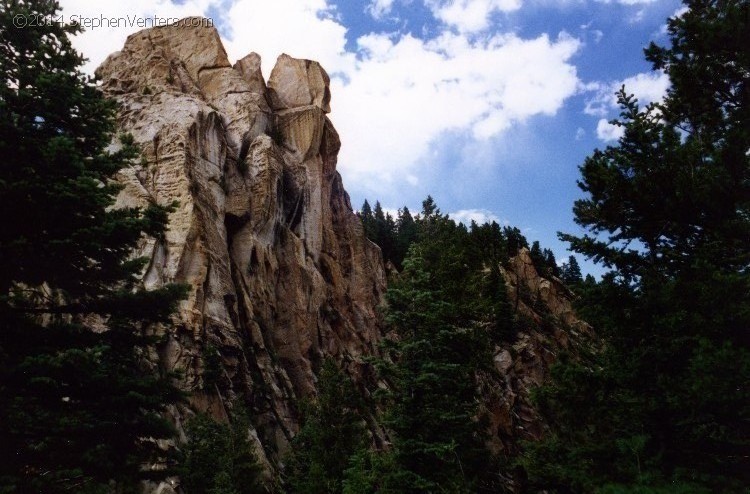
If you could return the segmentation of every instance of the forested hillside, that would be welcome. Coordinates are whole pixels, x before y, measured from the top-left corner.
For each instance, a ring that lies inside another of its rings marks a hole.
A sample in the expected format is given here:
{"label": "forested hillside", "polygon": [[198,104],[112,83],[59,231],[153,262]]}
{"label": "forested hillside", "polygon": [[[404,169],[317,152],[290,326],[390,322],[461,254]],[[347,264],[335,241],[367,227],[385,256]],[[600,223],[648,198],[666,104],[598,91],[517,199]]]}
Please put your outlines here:
{"label": "forested hillside", "polygon": [[[613,123],[625,131],[618,144],[593,153],[581,167],[580,189],[587,195],[573,206],[576,221],[591,233],[581,237],[560,233],[574,251],[610,269],[600,282],[581,282],[575,257],[558,274],[552,253],[532,247],[533,263],[544,273],[563,276],[579,296],[577,304],[580,315],[594,327],[602,342],[576,359],[562,358],[554,368],[551,382],[537,390],[536,401],[549,428],[542,442],[529,442],[516,460],[528,477],[527,489],[560,492],[744,492],[750,482],[750,190],[750,60],[744,40],[750,37],[748,3],[741,2],[687,2],[688,11],[669,22],[670,47],[650,46],[644,53],[654,69],[666,71],[672,84],[665,101],[641,107],[625,86],[620,92],[621,117]],[[409,211],[403,208],[395,220],[364,203],[361,214],[367,231],[397,268],[403,261],[409,273],[411,258],[404,247],[413,236]],[[498,226],[472,226],[470,230],[457,228],[461,246],[473,245],[477,256],[490,267],[512,252],[510,245],[524,240],[505,228],[505,243],[495,250],[492,236],[473,244],[470,239],[498,230]],[[463,280],[456,272],[447,275],[444,282]],[[421,261],[422,244],[409,253]],[[434,266],[426,270],[436,275],[442,269]],[[448,298],[460,304],[460,294]],[[441,284],[430,284],[440,294]],[[421,241],[430,245],[432,234]]]}
{"label": "forested hillside", "polygon": [[[523,488],[516,464],[521,439],[538,439],[542,429],[539,419],[527,402],[528,380],[544,379],[547,358],[561,350],[577,355],[582,342],[591,342],[588,327],[563,307],[571,291],[595,282],[583,282],[574,260],[561,268],[570,278],[569,289],[556,277],[559,269],[551,252],[535,243],[529,252],[527,241],[518,229],[490,224],[465,226],[443,214],[429,196],[416,216],[403,208],[396,222],[383,213],[378,202],[373,212],[366,201],[360,213],[366,233],[384,245],[385,262],[390,266],[389,287],[382,310],[386,328],[381,354],[370,359],[376,371],[378,384],[368,403],[381,418],[385,441],[372,445],[361,428],[355,433],[357,423],[363,423],[368,404],[350,392],[335,392],[351,386],[337,377],[339,384],[331,390],[331,370],[321,376],[321,395],[303,420],[303,428],[291,459],[293,492],[317,492],[321,485],[335,486],[334,492],[493,492]],[[321,476],[316,488],[309,480]],[[343,445],[329,450],[326,445]]]}
{"label": "forested hillside", "polygon": [[[645,59],[672,81],[665,100],[643,106],[624,87],[619,93],[621,139],[591,154],[580,167],[581,198],[572,209],[585,234],[558,233],[572,253],[564,261],[513,226],[456,223],[429,195],[415,214],[404,206],[394,217],[367,201],[355,213],[336,167],[341,142],[330,120],[330,79],[318,63],[282,55],[266,83],[254,52],[231,66],[216,28],[168,26],[138,32],[99,68],[99,83],[80,72],[83,61],[69,40],[81,27],[51,22],[15,29],[16,16],[55,16],[60,6],[48,1],[2,1],[0,15],[0,209],[7,219],[0,233],[0,493],[151,493],[168,494],[323,493],[746,493],[750,484],[750,50],[750,6],[746,0],[685,1],[686,10],[668,21],[669,46],[648,46]],[[601,265],[606,272],[599,280],[580,271],[583,257]]]}
{"label": "forested hillside", "polygon": [[553,429],[544,442],[528,447],[523,462],[535,488],[591,492],[745,492],[750,482],[750,157],[750,57],[745,41],[749,36],[750,7],[746,1],[716,2],[686,2],[687,12],[669,21],[670,47],[649,46],[644,52],[649,63],[668,74],[672,85],[664,102],[643,107],[624,88],[619,94],[622,115],[615,123],[625,131],[618,144],[595,152],[582,164],[580,186],[587,196],[573,206],[577,222],[591,232],[586,236],[560,235],[576,251],[606,266],[610,271],[581,304],[581,314],[596,327],[606,346],[581,360],[560,363],[550,384],[539,391],[539,403]]}

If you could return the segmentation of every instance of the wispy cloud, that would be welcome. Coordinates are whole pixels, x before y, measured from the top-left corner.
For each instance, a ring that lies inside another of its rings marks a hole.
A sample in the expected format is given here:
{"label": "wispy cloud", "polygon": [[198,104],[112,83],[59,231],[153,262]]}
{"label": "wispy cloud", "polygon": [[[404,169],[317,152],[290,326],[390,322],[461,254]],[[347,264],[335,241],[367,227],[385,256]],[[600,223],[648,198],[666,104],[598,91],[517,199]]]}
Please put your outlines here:
{"label": "wispy cloud", "polygon": [[598,2],[606,4],[613,3],[618,3],[622,5],[631,6],[644,5],[653,3],[658,0],[594,0]]}
{"label": "wispy cloud", "polygon": [[463,33],[474,33],[486,30],[490,24],[490,19],[493,14],[499,12],[511,12],[520,9],[522,5],[522,0],[425,0],[425,4],[432,12],[435,18]]}
{"label": "wispy cloud", "polygon": [[[455,132],[477,141],[493,138],[537,115],[555,115],[567,99],[577,93],[580,83],[572,58],[581,49],[582,41],[565,33],[524,38],[512,33],[494,32],[478,37],[461,31],[482,29],[492,13],[517,9],[521,0],[427,1],[436,14],[446,20],[438,34],[425,37],[407,33],[371,33],[352,41],[331,0],[237,0],[222,3],[218,0],[183,0],[179,5],[168,1],[137,0],[124,4],[117,2],[105,3],[82,0],[62,0],[66,11],[96,15],[157,14],[179,17],[215,13],[231,61],[254,51],[261,55],[264,75],[268,77],[277,57],[284,52],[294,57],[318,60],[332,76],[332,118],[342,136],[343,145],[338,164],[349,180],[380,184],[405,177],[411,187],[423,182],[416,167],[435,141],[448,132]],[[90,71],[110,53],[121,48],[127,36],[137,29],[107,31],[99,29],[87,32],[76,40],[77,46],[92,60],[88,67]],[[369,5],[384,13],[394,4],[389,0],[376,0]],[[466,16],[454,22],[452,11]],[[455,22],[465,23],[457,32]]]}
{"label": "wispy cloud", "polygon": [[[582,87],[582,92],[592,94],[585,101],[584,113],[598,117],[613,117],[617,114],[618,106],[616,92],[624,85],[627,94],[633,94],[641,105],[662,101],[670,85],[669,77],[663,72],[655,71],[636,74],[623,80],[608,83],[596,82],[587,84]],[[615,141],[621,137],[624,130],[609,123],[607,118],[600,118],[597,123],[596,134],[599,139],[605,142]]]}
{"label": "wispy cloud", "polygon": [[611,142],[616,141],[623,136],[625,128],[611,124],[607,119],[600,119],[597,124],[596,132],[599,139],[605,142]]}
{"label": "wispy cloud", "polygon": [[458,223],[462,223],[468,227],[473,221],[480,225],[487,223],[496,222],[499,224],[508,224],[508,221],[503,221],[494,213],[486,209],[464,209],[449,213],[449,216]]}
{"label": "wispy cloud", "polygon": [[611,114],[618,107],[616,93],[624,84],[627,93],[635,95],[641,104],[661,101],[670,85],[669,78],[664,72],[656,71],[636,74],[623,80],[606,83],[600,82],[595,82],[585,85],[581,91],[592,94],[586,99],[584,113],[594,116],[605,116]]}
{"label": "wispy cloud", "polygon": [[394,0],[372,0],[365,9],[366,12],[370,14],[373,18],[377,19],[381,19],[387,15],[391,13],[393,6]]}

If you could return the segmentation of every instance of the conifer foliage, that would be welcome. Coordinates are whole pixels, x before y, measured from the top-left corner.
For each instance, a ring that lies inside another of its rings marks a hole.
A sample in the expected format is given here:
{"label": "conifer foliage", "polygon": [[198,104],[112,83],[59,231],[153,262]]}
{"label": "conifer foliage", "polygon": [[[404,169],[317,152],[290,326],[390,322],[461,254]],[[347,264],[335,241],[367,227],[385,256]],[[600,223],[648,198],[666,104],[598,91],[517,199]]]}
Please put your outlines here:
{"label": "conifer foliage", "polygon": [[[79,70],[83,61],[68,39],[81,28],[51,21],[59,11],[58,2],[38,0],[18,1],[3,0],[0,4],[0,157],[0,210],[6,213],[0,235],[0,473],[0,492],[100,492],[117,482],[123,490],[134,485],[141,474],[141,465],[156,458],[155,439],[171,436],[171,428],[160,417],[160,410],[181,397],[164,378],[144,367],[141,352],[150,342],[145,330],[153,321],[166,323],[185,289],[176,285],[148,292],[139,287],[137,275],[144,263],[128,257],[143,235],[162,236],[169,208],[155,205],[145,210],[111,208],[118,188],[111,180],[115,172],[136,155],[129,139],[124,137],[120,152],[107,151],[114,129],[114,108]],[[83,326],[83,317],[105,324],[107,329],[94,332]],[[13,25],[19,15],[30,21],[21,29]]]}
{"label": "conifer foliage", "polygon": [[238,406],[230,416],[230,424],[219,423],[207,415],[199,415],[188,421],[186,429],[189,441],[182,448],[182,455],[178,470],[182,486],[191,494],[257,494],[267,492],[260,482],[261,470],[248,435],[249,429],[249,419]]}
{"label": "conifer foliage", "polygon": [[581,188],[588,196],[575,204],[576,221],[591,232],[583,237],[561,235],[576,251],[613,269],[598,285],[588,285],[583,303],[587,316],[606,341],[603,349],[581,362],[561,362],[552,383],[540,391],[540,403],[553,430],[546,441],[527,450],[526,465],[535,486],[562,492],[744,492],[750,481],[750,212],[750,63],[746,42],[750,37],[750,6],[746,0],[715,1],[686,1],[687,11],[668,22],[671,47],[649,46],[646,59],[669,75],[672,85],[664,102],[643,107],[624,89],[620,91],[621,118],[614,122],[625,130],[617,145],[596,151],[582,166]]}
{"label": "conifer foliage", "polygon": [[[505,331],[512,323],[501,272],[485,257],[467,229],[440,212],[432,198],[428,197],[423,203],[422,213],[415,220],[418,234],[403,263],[403,270],[389,286],[385,314],[391,337],[384,345],[385,358],[378,362],[379,375],[389,386],[382,396],[385,409],[384,423],[392,436],[392,448],[388,453],[359,454],[348,471],[345,491],[410,493],[427,492],[476,492],[491,484],[491,462],[485,449],[482,425],[477,421],[478,407],[477,385],[479,376],[490,369],[493,336],[505,337],[510,333]],[[497,241],[486,244],[487,250],[497,253],[505,248],[498,226],[482,231],[488,235],[495,231]]]}
{"label": "conifer foliage", "polygon": [[561,271],[561,278],[563,282],[570,286],[574,286],[583,282],[581,270],[577,260],[574,255],[569,256],[568,261],[563,264]]}
{"label": "conifer foliage", "polygon": [[365,447],[365,429],[363,423],[364,403],[349,377],[338,368],[332,359],[326,359],[322,367],[318,382],[318,395],[315,400],[304,405],[301,430],[292,442],[292,453],[287,461],[289,493],[321,494],[342,492],[344,475],[345,470],[351,458],[360,450]]}

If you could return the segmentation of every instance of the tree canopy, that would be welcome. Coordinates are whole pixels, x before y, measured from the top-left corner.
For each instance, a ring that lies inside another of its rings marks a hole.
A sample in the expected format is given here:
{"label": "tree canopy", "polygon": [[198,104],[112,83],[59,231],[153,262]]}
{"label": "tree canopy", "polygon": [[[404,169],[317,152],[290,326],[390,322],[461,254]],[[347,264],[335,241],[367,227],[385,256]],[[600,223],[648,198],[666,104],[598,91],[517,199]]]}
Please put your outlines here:
{"label": "tree canopy", "polygon": [[115,172],[137,156],[130,137],[121,138],[118,152],[108,148],[114,137],[114,107],[79,69],[84,60],[73,48],[69,37],[81,30],[79,26],[52,22],[29,23],[25,28],[14,28],[13,18],[20,15],[42,19],[54,18],[60,7],[55,1],[3,1],[0,10],[0,156],[0,210],[7,212],[0,234],[0,445],[0,492],[100,492],[114,481],[129,489],[143,475],[142,464],[162,456],[154,439],[171,437],[172,429],[159,413],[182,396],[157,369],[150,369],[144,357],[153,340],[148,336],[151,323],[170,323],[170,315],[186,289],[178,285],[145,292],[138,279],[145,260],[131,258],[132,250],[145,235],[162,236],[170,206],[154,204],[147,209],[111,209],[119,188],[112,180]]}
{"label": "tree canopy", "polygon": [[585,236],[561,235],[574,250],[612,269],[593,290],[586,290],[581,310],[603,337],[604,347],[580,362],[562,361],[551,384],[539,392],[539,402],[553,429],[542,445],[529,445],[526,464],[534,485],[563,492],[742,492],[750,482],[750,350],[750,155],[750,60],[744,40],[750,38],[750,12],[747,1],[687,1],[687,11],[668,22],[671,47],[650,46],[645,53],[655,70],[665,70],[672,84],[664,101],[641,107],[625,87],[618,93],[622,114],[614,123],[625,130],[617,145],[596,151],[582,164],[580,186],[587,196],[574,204],[575,220],[591,232]]}
{"label": "tree canopy", "polygon": [[286,472],[289,492],[302,494],[327,493],[342,493],[345,470],[351,457],[365,446],[364,409],[364,401],[348,376],[338,368],[332,359],[325,359],[318,380],[318,394],[315,400],[302,404],[302,426],[292,443],[292,451],[287,460]]}

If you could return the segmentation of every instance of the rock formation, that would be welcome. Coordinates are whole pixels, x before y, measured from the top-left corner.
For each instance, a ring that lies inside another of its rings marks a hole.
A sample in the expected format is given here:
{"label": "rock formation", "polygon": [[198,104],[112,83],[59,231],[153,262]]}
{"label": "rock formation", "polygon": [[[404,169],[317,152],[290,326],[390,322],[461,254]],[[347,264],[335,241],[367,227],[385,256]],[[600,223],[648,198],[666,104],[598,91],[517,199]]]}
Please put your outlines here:
{"label": "rock formation", "polygon": [[549,375],[550,368],[562,350],[576,355],[582,346],[592,344],[594,335],[590,326],[578,318],[573,308],[574,294],[557,278],[550,276],[544,277],[539,274],[534,266],[528,250],[524,248],[502,270],[506,280],[510,303],[514,306],[519,330],[513,342],[496,347],[494,358],[496,375],[483,384],[484,403],[483,408],[489,422],[493,449],[497,454],[511,455],[517,452],[521,440],[540,440],[545,430],[544,424],[531,402],[531,391],[545,382]]}
{"label": "rock formation", "polygon": [[[297,430],[296,401],[315,394],[315,371],[324,356],[332,357],[360,382],[368,371],[360,356],[375,354],[380,332],[376,310],[386,285],[380,250],[366,239],[358,217],[354,214],[336,168],[340,140],[328,117],[330,96],[327,74],[317,63],[281,55],[266,84],[260,70],[260,57],[252,53],[231,66],[215,28],[182,25],[149,29],[130,36],[122,50],[110,56],[98,70],[104,92],[119,103],[118,131],[131,134],[142,151],[142,161],[120,171],[118,179],[124,186],[115,207],[142,207],[153,201],[165,205],[177,202],[164,239],[146,239],[137,255],[151,259],[142,277],[147,288],[177,281],[191,286],[189,298],[182,303],[173,328],[163,329],[166,339],[155,357],[165,369],[180,372],[183,388],[191,393],[191,408],[222,416],[235,396],[250,404],[261,457],[273,462]],[[223,374],[216,382],[205,382],[202,369],[219,352]]]}
{"label": "rock formation", "polygon": [[[151,357],[165,369],[180,372],[182,387],[191,395],[189,407],[172,411],[177,426],[192,411],[208,412],[221,419],[237,397],[249,405],[259,456],[272,471],[299,427],[295,403],[316,393],[315,373],[324,358],[332,357],[361,385],[373,377],[362,357],[376,354],[382,332],[377,313],[387,282],[379,248],[367,240],[336,169],[340,140],[328,116],[331,98],[328,74],[315,62],[280,56],[266,84],[258,55],[251,53],[231,66],[216,30],[194,21],[179,25],[149,29],[130,36],[122,50],[111,55],[98,70],[104,92],[119,103],[118,131],[131,134],[142,151],[142,160],[119,171],[118,179],[123,186],[115,207],[142,207],[152,202],[167,205],[177,202],[164,239],[145,239],[136,255],[150,259],[142,279],[147,288],[175,282],[188,284],[192,289],[169,328],[159,328],[165,339]],[[504,270],[512,300],[520,314],[533,322],[512,345],[496,349],[495,362],[498,374],[484,383],[485,405],[497,452],[514,452],[518,439],[538,438],[543,428],[529,401],[529,390],[544,380],[557,351],[589,331],[571,310],[571,295],[559,281],[540,278],[525,250]],[[219,378],[210,381],[204,374],[208,361],[220,360]]]}

